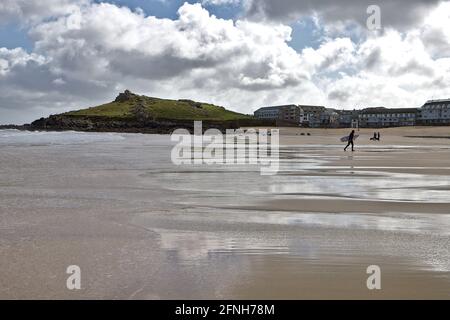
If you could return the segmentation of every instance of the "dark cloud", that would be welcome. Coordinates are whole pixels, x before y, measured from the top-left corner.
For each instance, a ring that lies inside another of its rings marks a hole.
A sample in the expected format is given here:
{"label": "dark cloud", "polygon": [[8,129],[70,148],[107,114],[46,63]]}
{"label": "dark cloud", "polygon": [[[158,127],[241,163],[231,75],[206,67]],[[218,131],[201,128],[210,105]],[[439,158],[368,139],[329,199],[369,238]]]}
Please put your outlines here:
{"label": "dark cloud", "polygon": [[379,48],[375,48],[367,57],[364,62],[365,68],[371,70],[375,69],[381,62],[381,49]]}
{"label": "dark cloud", "polygon": [[135,51],[135,52],[118,51],[112,52],[108,55],[109,61],[109,67],[115,71],[125,75],[134,75],[143,79],[156,80],[163,80],[168,79],[185,74],[194,69],[203,68],[215,68],[223,62],[221,61],[217,61],[212,57],[199,57],[191,59],[180,57],[170,48],[157,56],[150,56],[144,53]]}
{"label": "dark cloud", "polygon": [[440,0],[347,0],[248,0],[247,5],[247,14],[250,18],[259,19],[266,19],[287,22],[298,19],[304,16],[310,15],[314,12],[319,13],[326,21],[330,23],[338,21],[353,21],[365,26],[368,17],[367,8],[371,5],[378,5],[381,10],[381,18],[382,26],[391,26],[399,28],[410,26],[420,22],[423,18],[426,12],[441,2]]}
{"label": "dark cloud", "polygon": [[415,73],[413,74],[425,76],[430,78],[434,76],[434,70],[431,68],[422,64],[416,60],[409,60],[405,65],[399,66],[393,66],[389,69],[388,73],[393,76],[399,76],[410,73]]}
{"label": "dark cloud", "polygon": [[328,94],[328,98],[331,100],[336,100],[342,102],[347,102],[350,97],[350,93],[346,92],[348,91],[342,91],[336,90],[334,91],[333,91]]}
{"label": "dark cloud", "polygon": [[424,31],[421,38],[425,46],[431,53],[435,57],[445,57],[450,56],[450,47],[446,36],[444,30],[436,28],[429,28]]}

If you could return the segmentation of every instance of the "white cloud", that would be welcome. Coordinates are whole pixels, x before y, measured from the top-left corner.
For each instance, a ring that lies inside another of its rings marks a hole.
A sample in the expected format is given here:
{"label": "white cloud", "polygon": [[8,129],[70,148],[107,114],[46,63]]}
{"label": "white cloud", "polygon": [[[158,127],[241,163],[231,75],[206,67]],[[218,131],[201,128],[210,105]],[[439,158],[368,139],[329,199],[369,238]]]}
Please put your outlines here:
{"label": "white cloud", "polygon": [[27,63],[31,61],[38,63],[36,64],[41,64],[45,63],[45,58],[36,54],[28,54],[24,49],[20,48],[10,49],[4,48],[0,48],[0,61],[3,61],[3,66],[2,70],[5,75],[18,65],[22,66],[26,66]]}
{"label": "white cloud", "polygon": [[[450,36],[446,26],[450,25],[447,3],[443,4],[422,22],[404,32],[387,27],[381,35],[374,34],[356,43],[346,35],[324,37],[318,49],[307,48],[297,53],[287,44],[291,39],[291,28],[280,23],[242,20],[224,20],[211,15],[199,4],[185,4],[178,10],[179,16],[176,20],[147,17],[141,12],[105,3],[97,4],[84,2],[80,5],[66,7],[62,4],[60,14],[52,13],[54,19],[44,20],[34,19],[29,34],[35,45],[32,54],[20,49],[0,49],[0,113],[3,117],[14,109],[16,120],[18,110],[23,110],[23,121],[29,121],[46,114],[64,111],[72,108],[92,105],[112,99],[118,91],[127,88],[147,95],[176,98],[188,98],[216,103],[248,114],[258,106],[280,103],[317,103],[340,107],[369,106],[407,107],[418,106],[428,98],[449,96],[450,54]],[[10,122],[7,117],[0,122]]]}
{"label": "white cloud", "polygon": [[[404,34],[394,30],[389,30],[382,36],[370,38],[360,45],[354,57],[357,62],[354,74],[344,74],[340,79],[329,81],[326,90],[336,103],[342,103],[347,106],[356,105],[365,105],[369,103],[373,106],[402,107],[417,107],[426,100],[435,97],[450,97],[450,91],[450,58],[437,58],[433,59],[420,36],[420,29]],[[352,94],[344,96],[346,92]]]}
{"label": "white cloud", "polygon": [[32,29],[31,34],[36,43],[36,52],[52,57],[52,67],[56,70],[62,70],[74,76],[84,77],[88,71],[91,78],[103,79],[107,75],[113,77],[127,75],[145,79],[164,79],[176,77],[183,73],[206,69],[223,73],[219,78],[228,81],[224,76],[228,75],[235,82],[238,78],[246,79],[250,82],[261,80],[269,86],[273,83],[269,79],[277,79],[273,86],[282,86],[289,82],[299,82],[303,76],[298,67],[300,62],[298,54],[286,44],[290,37],[291,28],[280,25],[272,25],[268,26],[242,21],[221,20],[211,15],[199,5],[184,4],[179,10],[179,19],[175,21],[144,16],[123,8],[108,4],[95,4],[86,9],[60,19],[41,24]]}
{"label": "white cloud", "polygon": [[0,23],[10,22],[16,20],[25,23],[37,23],[42,21],[45,19],[71,13],[78,10],[80,6],[87,5],[89,4],[90,0],[15,0],[2,0],[0,3]]}
{"label": "white cloud", "polygon": [[356,62],[354,54],[355,52],[355,44],[348,38],[336,38],[336,39],[325,41],[319,48],[315,50],[311,48],[305,48],[302,52],[303,59],[309,63],[307,64],[313,68],[309,72],[315,73],[323,71],[329,72],[333,72],[352,65]]}
{"label": "white cloud", "polygon": [[438,8],[440,9],[434,11],[425,19],[423,27],[420,30],[420,36],[423,41],[426,48],[433,56],[441,57],[450,56],[450,29],[449,25],[450,19],[450,2],[445,2]]}

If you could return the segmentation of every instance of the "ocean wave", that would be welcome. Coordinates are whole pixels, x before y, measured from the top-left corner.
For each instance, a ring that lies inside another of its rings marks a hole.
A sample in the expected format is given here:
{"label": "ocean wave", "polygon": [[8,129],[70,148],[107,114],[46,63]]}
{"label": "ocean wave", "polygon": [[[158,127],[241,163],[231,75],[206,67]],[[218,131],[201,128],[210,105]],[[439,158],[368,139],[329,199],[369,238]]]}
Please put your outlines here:
{"label": "ocean wave", "polygon": [[24,131],[12,129],[5,130],[0,130],[0,145],[61,145],[82,144],[98,142],[120,141],[125,139],[121,134],[113,133],[92,133],[71,131],[57,132],[35,131]]}

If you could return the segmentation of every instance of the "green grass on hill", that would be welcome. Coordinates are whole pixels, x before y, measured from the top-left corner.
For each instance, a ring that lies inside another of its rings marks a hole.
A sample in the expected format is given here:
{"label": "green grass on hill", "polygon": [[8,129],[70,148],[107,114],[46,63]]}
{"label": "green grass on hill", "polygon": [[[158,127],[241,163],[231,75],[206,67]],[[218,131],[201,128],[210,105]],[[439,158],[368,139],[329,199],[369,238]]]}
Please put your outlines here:
{"label": "green grass on hill", "polygon": [[120,118],[130,118],[134,117],[132,111],[134,106],[141,104],[149,115],[156,120],[161,119],[188,120],[227,120],[248,119],[252,117],[250,116],[230,111],[222,107],[204,103],[199,103],[187,100],[170,100],[133,95],[127,101],[121,102],[113,102],[90,108],[66,113],[63,115],[76,116],[98,116]]}

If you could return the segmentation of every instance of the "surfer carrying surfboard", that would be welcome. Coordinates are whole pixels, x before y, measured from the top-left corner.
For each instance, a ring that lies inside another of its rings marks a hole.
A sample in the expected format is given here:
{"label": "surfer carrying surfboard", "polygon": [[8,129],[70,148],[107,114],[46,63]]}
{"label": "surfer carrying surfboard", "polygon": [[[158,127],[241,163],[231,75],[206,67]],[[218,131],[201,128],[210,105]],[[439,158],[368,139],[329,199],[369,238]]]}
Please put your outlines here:
{"label": "surfer carrying surfboard", "polygon": [[354,151],[354,142],[355,134],[355,130],[352,130],[352,131],[348,137],[348,143],[346,147],[344,149],[345,152],[350,145],[352,146],[352,151]]}

